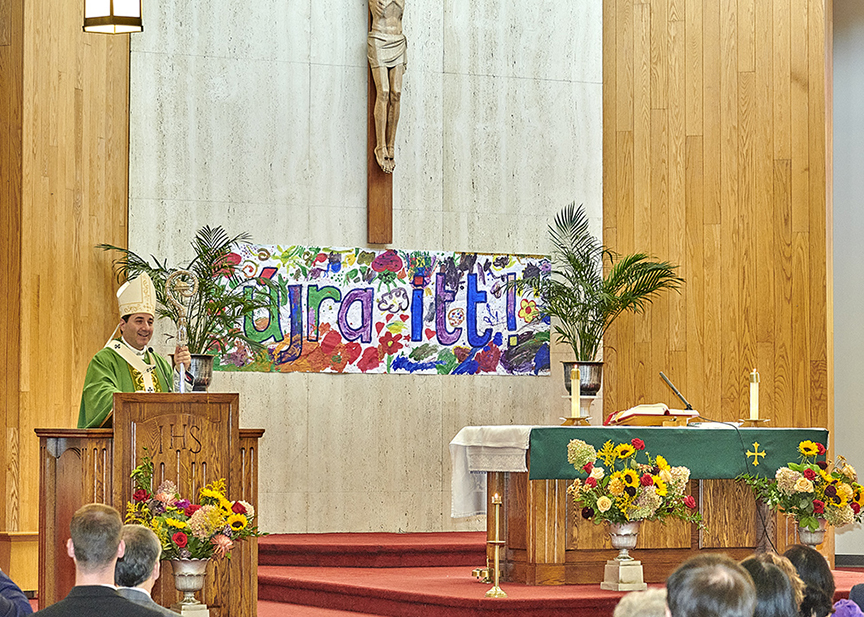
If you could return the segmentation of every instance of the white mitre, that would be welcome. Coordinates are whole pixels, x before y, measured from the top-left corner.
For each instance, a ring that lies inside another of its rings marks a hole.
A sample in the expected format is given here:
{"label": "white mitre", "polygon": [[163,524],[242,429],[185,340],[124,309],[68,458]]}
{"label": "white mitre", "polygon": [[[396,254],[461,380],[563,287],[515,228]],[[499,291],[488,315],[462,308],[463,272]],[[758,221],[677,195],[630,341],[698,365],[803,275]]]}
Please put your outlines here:
{"label": "white mitre", "polygon": [[145,313],[155,316],[156,298],[155,286],[147,273],[141,273],[139,276],[125,283],[118,289],[117,294],[120,317],[138,313]]}

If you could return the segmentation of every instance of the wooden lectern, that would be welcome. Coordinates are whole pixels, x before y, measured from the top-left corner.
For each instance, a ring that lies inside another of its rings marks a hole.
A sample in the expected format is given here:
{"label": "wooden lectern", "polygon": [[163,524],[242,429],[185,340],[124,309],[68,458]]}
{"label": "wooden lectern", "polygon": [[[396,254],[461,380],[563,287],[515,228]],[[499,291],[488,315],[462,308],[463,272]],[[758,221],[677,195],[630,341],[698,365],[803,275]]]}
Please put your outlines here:
{"label": "wooden lectern", "polygon": [[[145,446],[154,463],[154,489],[165,479],[173,480],[182,496],[195,500],[199,489],[213,480],[225,478],[228,498],[245,500],[257,509],[258,441],[264,429],[239,429],[239,394],[114,394],[114,429],[36,429],[40,442],[39,605],[44,608],[62,599],[74,585],[74,564],[65,551],[71,517],[85,503],[98,502],[111,505],[124,514],[132,493],[131,472],[143,456]],[[231,559],[215,560],[209,565],[205,589],[197,597],[210,608],[211,617],[248,617],[257,614],[257,541],[252,538],[235,545]],[[174,588],[172,569],[169,563],[163,562],[159,581],[153,591],[153,600],[166,607],[182,597]]]}

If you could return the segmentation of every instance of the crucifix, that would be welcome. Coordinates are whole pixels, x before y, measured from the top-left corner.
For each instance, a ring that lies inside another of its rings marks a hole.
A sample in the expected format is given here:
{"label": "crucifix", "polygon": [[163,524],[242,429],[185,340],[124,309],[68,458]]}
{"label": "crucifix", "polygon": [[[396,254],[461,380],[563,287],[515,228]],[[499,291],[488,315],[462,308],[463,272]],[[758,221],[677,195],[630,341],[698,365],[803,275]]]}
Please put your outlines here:
{"label": "crucifix", "polygon": [[367,39],[367,54],[371,76],[368,87],[367,147],[367,234],[369,244],[386,244],[392,242],[392,176],[395,166],[395,136],[399,118],[399,112],[403,75],[407,65],[406,54],[406,40],[402,30],[402,18],[405,0],[369,0],[370,29]]}

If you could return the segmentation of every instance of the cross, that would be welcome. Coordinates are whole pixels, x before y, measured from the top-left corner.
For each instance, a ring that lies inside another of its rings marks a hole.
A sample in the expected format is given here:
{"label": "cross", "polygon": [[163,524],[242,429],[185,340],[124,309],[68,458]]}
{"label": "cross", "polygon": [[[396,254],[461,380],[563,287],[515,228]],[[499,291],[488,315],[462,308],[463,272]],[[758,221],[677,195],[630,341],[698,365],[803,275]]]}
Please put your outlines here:
{"label": "cross", "polygon": [[759,465],[759,456],[765,457],[766,455],[765,451],[759,451],[759,443],[754,441],[753,446],[754,451],[747,451],[746,454],[749,458],[751,456],[755,458],[752,463],[754,467]]}

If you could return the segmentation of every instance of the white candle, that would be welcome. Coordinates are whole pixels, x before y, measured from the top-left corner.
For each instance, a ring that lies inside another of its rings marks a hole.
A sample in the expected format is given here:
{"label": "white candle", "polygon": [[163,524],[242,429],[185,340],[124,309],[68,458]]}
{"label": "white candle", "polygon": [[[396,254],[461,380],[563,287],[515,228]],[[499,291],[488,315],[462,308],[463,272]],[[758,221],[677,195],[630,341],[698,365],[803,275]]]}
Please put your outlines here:
{"label": "white candle", "polygon": [[[495,531],[494,538],[497,543],[500,540],[499,529],[499,512],[501,501],[499,494],[495,493],[492,500],[493,505],[495,509]],[[496,551],[498,550],[496,544]]]}
{"label": "white candle", "polygon": [[750,420],[759,420],[759,374],[754,367],[750,375]]}
{"label": "white candle", "polygon": [[574,418],[581,416],[580,415],[581,376],[578,368],[575,367],[571,369],[571,417]]}

